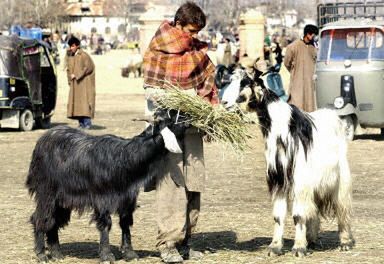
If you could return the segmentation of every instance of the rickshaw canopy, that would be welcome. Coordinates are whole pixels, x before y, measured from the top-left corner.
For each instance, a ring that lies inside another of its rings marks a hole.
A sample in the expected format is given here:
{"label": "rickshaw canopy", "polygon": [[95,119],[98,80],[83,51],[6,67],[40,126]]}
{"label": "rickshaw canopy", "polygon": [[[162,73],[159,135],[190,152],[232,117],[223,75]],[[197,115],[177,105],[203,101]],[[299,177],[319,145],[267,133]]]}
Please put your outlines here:
{"label": "rickshaw canopy", "polygon": [[[34,39],[23,39],[13,35],[11,36],[6,36],[0,35],[0,76],[8,76],[16,78],[21,78],[25,77],[24,74],[23,67],[29,67],[23,61],[25,56],[37,54],[40,52],[39,48],[43,46],[45,51],[46,47],[44,43]],[[40,67],[40,65],[37,66]]]}

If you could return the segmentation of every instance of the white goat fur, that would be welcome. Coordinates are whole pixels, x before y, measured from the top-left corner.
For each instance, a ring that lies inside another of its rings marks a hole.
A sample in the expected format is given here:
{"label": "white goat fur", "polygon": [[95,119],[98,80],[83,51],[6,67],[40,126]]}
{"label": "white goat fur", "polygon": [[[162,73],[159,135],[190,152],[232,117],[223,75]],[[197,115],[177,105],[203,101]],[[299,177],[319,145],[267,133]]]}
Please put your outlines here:
{"label": "white goat fur", "polygon": [[[265,155],[267,164],[267,177],[272,177],[274,173],[278,172],[277,167],[284,173],[284,179],[288,179],[288,175],[292,170],[291,180],[283,190],[278,185],[270,187],[273,205],[273,214],[275,221],[274,237],[269,247],[269,255],[281,254],[283,245],[284,220],[289,206],[295,221],[296,230],[295,243],[292,251],[297,256],[305,255],[308,242],[316,242],[320,224],[319,215],[327,217],[336,216],[338,222],[341,250],[348,250],[354,243],[350,227],[351,202],[352,182],[347,157],[347,144],[344,125],[335,112],[327,109],[321,109],[311,113],[303,113],[312,120],[312,143],[305,147],[302,140],[295,141],[289,126],[294,117],[292,113],[299,110],[280,100],[268,100],[264,102],[271,121],[269,129],[265,135],[266,145]],[[268,93],[264,88],[258,87],[245,87],[240,93],[245,96],[248,105],[250,99],[257,100],[262,104],[263,94]],[[250,98],[250,89],[254,89],[255,98]],[[278,146],[279,139],[285,147]],[[249,111],[256,111],[247,107]]]}
{"label": "white goat fur", "polygon": [[[274,204],[274,216],[283,221],[287,210],[284,206],[287,198],[291,198],[292,203],[292,216],[299,216],[308,229],[306,233],[304,224],[296,228],[296,237],[293,251],[299,256],[305,253],[308,239],[316,243],[319,226],[319,213],[329,216],[329,209],[333,209],[339,222],[340,239],[342,246],[351,244],[352,237],[349,224],[350,220],[351,200],[351,179],[347,157],[347,145],[343,124],[334,111],[323,109],[309,114],[314,122],[313,137],[312,145],[306,156],[301,140],[294,158],[293,184],[288,197],[279,197],[278,193],[272,193]],[[291,116],[291,107],[287,104],[280,101],[268,105],[268,111],[272,120],[270,133],[267,139],[267,148],[265,154],[267,162],[267,167],[276,170],[275,157],[279,155],[283,167],[283,171],[287,172],[288,161],[286,153],[293,153],[294,143],[289,131],[288,126]],[[277,137],[281,137],[289,150],[285,153],[276,153],[277,149],[276,145]],[[282,228],[277,226],[271,246],[282,243]],[[316,204],[315,193],[318,197],[320,204]]]}

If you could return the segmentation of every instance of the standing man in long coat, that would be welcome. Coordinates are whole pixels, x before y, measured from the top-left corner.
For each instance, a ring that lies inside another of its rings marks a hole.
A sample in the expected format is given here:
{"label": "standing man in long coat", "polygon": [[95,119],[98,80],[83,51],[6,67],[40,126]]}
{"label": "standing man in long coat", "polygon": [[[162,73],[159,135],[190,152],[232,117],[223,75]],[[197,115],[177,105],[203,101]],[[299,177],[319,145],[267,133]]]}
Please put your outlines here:
{"label": "standing man in long coat", "polygon": [[315,68],[315,64],[317,56],[317,49],[315,46],[315,39],[319,32],[317,27],[313,25],[306,25],[304,29],[304,34],[303,39],[299,39],[287,46],[286,52],[284,60],[284,64],[290,73],[289,98],[288,102],[307,112],[311,112],[316,110],[315,94],[314,79],[313,79]]}
{"label": "standing man in long coat", "polygon": [[92,124],[91,119],[94,118],[95,108],[95,66],[90,56],[80,48],[80,40],[75,37],[71,37],[68,42],[69,48],[66,59],[68,83],[70,87],[67,109],[67,118],[77,119],[79,122],[79,127],[83,129],[89,129]]}

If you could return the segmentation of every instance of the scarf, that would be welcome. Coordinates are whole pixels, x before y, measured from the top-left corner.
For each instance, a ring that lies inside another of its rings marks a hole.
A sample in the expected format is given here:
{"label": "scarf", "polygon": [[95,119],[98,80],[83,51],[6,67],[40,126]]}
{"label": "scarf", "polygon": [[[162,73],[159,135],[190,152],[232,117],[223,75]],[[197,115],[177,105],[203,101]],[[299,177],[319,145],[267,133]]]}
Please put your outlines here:
{"label": "scarf", "polygon": [[144,75],[144,81],[145,85],[160,88],[166,89],[169,84],[173,85],[185,90],[192,89],[196,90],[197,94],[213,104],[218,104],[217,89],[214,83],[214,79],[215,67],[207,55],[208,48],[207,44],[191,37],[190,35],[175,27],[169,21],[164,21],[160,26],[151,41],[143,59]]}

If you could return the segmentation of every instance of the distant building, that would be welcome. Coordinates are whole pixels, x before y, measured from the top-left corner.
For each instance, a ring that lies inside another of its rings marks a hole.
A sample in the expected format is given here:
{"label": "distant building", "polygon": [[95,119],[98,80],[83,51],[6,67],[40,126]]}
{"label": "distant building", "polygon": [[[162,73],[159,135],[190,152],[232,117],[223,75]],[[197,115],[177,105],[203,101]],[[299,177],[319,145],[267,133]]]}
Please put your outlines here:
{"label": "distant building", "polygon": [[116,38],[119,36],[125,37],[130,35],[133,39],[138,38],[138,34],[129,34],[138,27],[138,19],[142,13],[146,12],[147,9],[145,1],[131,1],[130,5],[113,6],[106,0],[66,0],[66,16],[61,27],[63,30],[78,36],[89,36],[94,33],[103,35],[106,39],[111,38]]}
{"label": "distant building", "polygon": [[290,28],[294,26],[297,22],[298,12],[296,10],[292,9],[293,10],[288,10],[283,13],[283,25],[286,27]]}
{"label": "distant building", "polygon": [[298,14],[296,10],[292,9],[293,10],[287,10],[281,13],[277,14],[277,13],[267,16],[266,20],[266,24],[268,33],[272,34],[276,32],[281,32],[283,28],[284,29],[288,29],[292,28],[296,26],[298,21]]}

